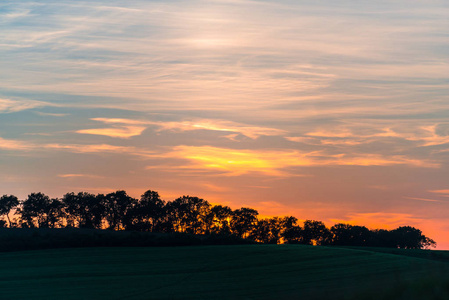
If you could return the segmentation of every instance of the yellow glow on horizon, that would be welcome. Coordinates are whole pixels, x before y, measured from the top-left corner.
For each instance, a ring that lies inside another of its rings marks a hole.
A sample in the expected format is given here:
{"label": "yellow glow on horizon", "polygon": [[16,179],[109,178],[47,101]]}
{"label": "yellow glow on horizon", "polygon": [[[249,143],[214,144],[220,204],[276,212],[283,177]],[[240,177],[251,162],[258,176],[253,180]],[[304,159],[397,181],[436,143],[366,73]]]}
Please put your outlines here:
{"label": "yellow glow on horizon", "polygon": [[291,166],[304,166],[309,165],[313,162],[303,154],[296,151],[291,151],[287,152],[281,151],[264,151],[238,150],[222,148],[218,148],[209,146],[198,147],[188,146],[180,146],[174,148],[174,154],[193,161],[201,167],[221,170],[229,173],[232,175],[239,175],[251,172],[256,172],[279,176],[283,174],[280,169]]}
{"label": "yellow glow on horizon", "polygon": [[[161,156],[165,157],[178,158],[190,160],[194,164],[187,167],[219,170],[234,176],[250,173],[260,173],[273,176],[293,176],[285,171],[285,168],[303,166],[327,166],[331,165],[362,166],[370,166],[409,165],[423,167],[439,167],[435,163],[413,159],[402,156],[397,156],[385,157],[380,155],[364,154],[347,155],[343,153],[332,155],[327,154],[320,151],[302,152],[294,150],[257,150],[237,149],[221,148],[209,146],[178,146],[173,148],[173,151]],[[181,166],[180,168],[184,168],[187,166]]]}

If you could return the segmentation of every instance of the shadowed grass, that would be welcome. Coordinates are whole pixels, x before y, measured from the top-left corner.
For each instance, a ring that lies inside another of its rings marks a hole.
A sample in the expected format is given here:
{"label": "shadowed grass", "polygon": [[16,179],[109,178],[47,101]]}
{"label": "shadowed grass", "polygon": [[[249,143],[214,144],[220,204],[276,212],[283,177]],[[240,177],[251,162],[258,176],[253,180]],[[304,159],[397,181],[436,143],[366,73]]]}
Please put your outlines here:
{"label": "shadowed grass", "polygon": [[0,253],[0,293],[3,299],[449,299],[449,266],[446,262],[367,250],[293,245],[237,245],[233,246],[211,246],[136,248],[91,248],[44,250]]}

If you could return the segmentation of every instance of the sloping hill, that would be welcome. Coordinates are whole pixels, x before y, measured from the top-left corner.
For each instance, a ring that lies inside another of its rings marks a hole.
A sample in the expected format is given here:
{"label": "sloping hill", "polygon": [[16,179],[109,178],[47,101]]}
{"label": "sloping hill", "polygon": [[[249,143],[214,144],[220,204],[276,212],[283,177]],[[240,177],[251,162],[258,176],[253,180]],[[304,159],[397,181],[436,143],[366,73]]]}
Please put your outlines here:
{"label": "sloping hill", "polygon": [[409,249],[382,248],[370,247],[342,247],[344,248],[364,251],[368,251],[382,253],[398,255],[403,256],[407,256],[419,258],[439,261],[444,262],[449,262],[449,251],[440,251],[436,250],[432,251],[427,250]]}
{"label": "sloping hill", "polygon": [[91,248],[42,250],[0,253],[0,299],[377,299],[449,299],[449,264],[443,261],[380,252],[369,249],[357,249],[287,245],[238,245],[234,246],[207,246],[140,248]]}

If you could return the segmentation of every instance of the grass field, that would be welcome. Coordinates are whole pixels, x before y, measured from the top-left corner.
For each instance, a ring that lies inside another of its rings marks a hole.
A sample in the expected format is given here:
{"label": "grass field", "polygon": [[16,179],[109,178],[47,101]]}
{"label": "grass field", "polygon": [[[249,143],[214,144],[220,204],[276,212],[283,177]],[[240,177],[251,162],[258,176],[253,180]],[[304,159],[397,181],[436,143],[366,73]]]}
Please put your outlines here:
{"label": "grass field", "polygon": [[235,245],[231,246],[206,246],[139,248],[90,248],[24,251],[0,253],[0,299],[284,299],[449,299],[449,251],[414,251],[387,249],[364,249],[320,247],[293,245]]}

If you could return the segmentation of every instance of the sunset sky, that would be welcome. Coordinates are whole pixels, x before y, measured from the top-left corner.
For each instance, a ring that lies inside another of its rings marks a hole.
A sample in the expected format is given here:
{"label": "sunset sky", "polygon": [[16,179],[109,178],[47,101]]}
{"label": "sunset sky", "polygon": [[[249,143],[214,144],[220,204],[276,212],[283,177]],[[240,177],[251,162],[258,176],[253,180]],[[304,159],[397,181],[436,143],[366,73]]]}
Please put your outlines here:
{"label": "sunset sky", "polygon": [[322,220],[329,226],[339,222],[391,229],[404,225],[415,226],[437,241],[439,249],[449,249],[449,2],[445,0],[343,1],[249,0],[130,1],[4,0],[0,5],[0,194],[13,194],[23,199],[31,192],[43,192],[53,197],[60,197],[65,193],[83,191],[102,193],[123,189],[136,198],[148,189],[157,190],[165,201],[186,194],[236,208],[243,206],[256,208],[262,216],[293,215],[300,219]]}

